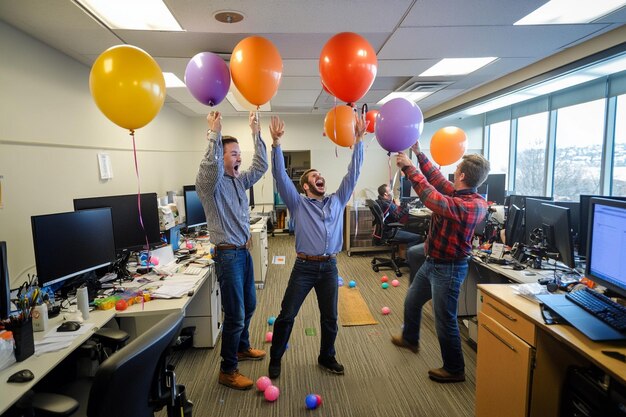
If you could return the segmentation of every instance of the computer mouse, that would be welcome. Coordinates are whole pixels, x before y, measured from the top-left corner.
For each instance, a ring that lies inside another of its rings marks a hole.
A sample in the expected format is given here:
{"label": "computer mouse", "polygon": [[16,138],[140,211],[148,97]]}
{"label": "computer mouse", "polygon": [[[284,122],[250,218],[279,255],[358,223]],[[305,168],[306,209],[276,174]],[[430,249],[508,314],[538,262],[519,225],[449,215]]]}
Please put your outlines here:
{"label": "computer mouse", "polygon": [[21,383],[30,381],[34,379],[34,375],[31,371],[27,369],[23,369],[23,370],[18,371],[13,374],[8,378],[7,382],[12,383]]}
{"label": "computer mouse", "polygon": [[57,328],[57,332],[71,332],[76,331],[80,329],[81,325],[79,322],[73,321],[65,321]]}

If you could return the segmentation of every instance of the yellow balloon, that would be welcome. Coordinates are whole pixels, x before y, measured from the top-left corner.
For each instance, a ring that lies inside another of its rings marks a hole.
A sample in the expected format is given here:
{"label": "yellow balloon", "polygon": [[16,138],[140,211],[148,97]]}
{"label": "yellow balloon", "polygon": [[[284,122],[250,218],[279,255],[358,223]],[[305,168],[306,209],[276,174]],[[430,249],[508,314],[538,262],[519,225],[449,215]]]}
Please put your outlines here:
{"label": "yellow balloon", "polygon": [[100,111],[113,122],[123,128],[133,130],[143,127],[157,115],[163,105],[165,98],[165,81],[160,67],[150,55],[141,49],[130,45],[119,45],[110,48],[105,51],[97,58],[92,67],[89,79],[90,91]]}

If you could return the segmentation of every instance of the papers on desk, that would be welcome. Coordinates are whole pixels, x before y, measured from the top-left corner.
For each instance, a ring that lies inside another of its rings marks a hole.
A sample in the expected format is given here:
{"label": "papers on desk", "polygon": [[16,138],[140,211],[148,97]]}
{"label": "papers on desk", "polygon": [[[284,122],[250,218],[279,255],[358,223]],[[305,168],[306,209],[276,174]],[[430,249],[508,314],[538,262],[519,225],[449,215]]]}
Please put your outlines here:
{"label": "papers on desk", "polygon": [[409,210],[409,214],[415,216],[431,216],[433,211],[425,207],[423,208],[414,208]]}
{"label": "papers on desk", "polygon": [[164,280],[161,286],[151,291],[151,297],[156,298],[164,299],[179,298],[185,295],[194,288],[198,281],[197,277],[189,276],[189,278],[177,276],[177,277]]}
{"label": "papers on desk", "polygon": [[39,356],[45,353],[52,352],[67,348],[71,345],[78,336],[88,333],[91,333],[91,329],[94,327],[94,323],[82,323],[81,327],[77,331],[71,332],[57,332],[57,328],[61,325],[56,325],[53,329],[46,333],[42,339],[35,341],[35,355]]}
{"label": "papers on desk", "polygon": [[535,296],[540,295],[550,294],[546,286],[538,283],[527,283],[523,284],[517,284],[512,286],[514,293],[536,303],[540,303],[540,300]]}

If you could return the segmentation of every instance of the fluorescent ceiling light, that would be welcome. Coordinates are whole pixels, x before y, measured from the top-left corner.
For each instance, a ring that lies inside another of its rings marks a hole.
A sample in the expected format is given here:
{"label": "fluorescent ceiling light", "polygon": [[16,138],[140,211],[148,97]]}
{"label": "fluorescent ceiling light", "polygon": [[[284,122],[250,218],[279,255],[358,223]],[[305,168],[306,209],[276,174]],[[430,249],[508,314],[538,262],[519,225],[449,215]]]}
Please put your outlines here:
{"label": "fluorescent ceiling light", "polygon": [[439,76],[449,76],[469,74],[488,64],[497,59],[497,57],[484,57],[480,58],[447,58],[443,59],[427,70],[419,75],[420,77]]}
{"label": "fluorescent ceiling light", "polygon": [[170,72],[164,72],[163,74],[165,81],[166,88],[175,88],[186,87],[185,83],[181,80],[174,74]]}
{"label": "fluorescent ceiling light", "polygon": [[551,0],[520,20],[514,23],[514,25],[532,25],[555,24],[566,24],[589,23],[626,5],[626,0],[599,0],[583,1],[561,0]]}
{"label": "fluorescent ceiling light", "polygon": [[377,103],[378,105],[382,105],[392,99],[397,98],[404,98],[410,101],[416,102],[422,99],[431,94],[430,92],[392,92],[386,96]]}
{"label": "fluorescent ceiling light", "polygon": [[111,29],[147,30],[164,31],[183,31],[183,30],[162,0],[75,0],[100,20]]}
{"label": "fluorescent ceiling light", "polygon": [[[250,110],[239,103],[232,92],[230,91],[226,94],[226,98],[235,109],[239,112],[249,112]],[[259,111],[264,112],[270,112],[271,110],[271,106],[269,102],[260,106]]]}

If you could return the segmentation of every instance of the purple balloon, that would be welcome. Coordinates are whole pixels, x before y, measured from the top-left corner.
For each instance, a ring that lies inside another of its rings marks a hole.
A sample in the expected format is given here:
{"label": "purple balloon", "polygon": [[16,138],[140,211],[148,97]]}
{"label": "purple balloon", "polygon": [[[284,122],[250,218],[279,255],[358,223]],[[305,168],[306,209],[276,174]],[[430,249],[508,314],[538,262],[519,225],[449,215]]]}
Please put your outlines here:
{"label": "purple balloon", "polygon": [[403,98],[395,98],[382,105],[377,116],[375,126],[375,135],[381,147],[390,152],[397,152],[406,150],[414,144],[419,138],[423,129],[423,115],[418,105],[413,102]]}
{"label": "purple balloon", "polygon": [[195,98],[200,102],[206,105],[213,106],[218,105],[226,96],[230,87],[230,73],[227,65],[223,59],[217,55],[210,52],[204,52],[196,54],[187,65],[185,73],[185,83],[188,89]]}

